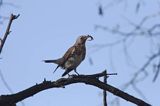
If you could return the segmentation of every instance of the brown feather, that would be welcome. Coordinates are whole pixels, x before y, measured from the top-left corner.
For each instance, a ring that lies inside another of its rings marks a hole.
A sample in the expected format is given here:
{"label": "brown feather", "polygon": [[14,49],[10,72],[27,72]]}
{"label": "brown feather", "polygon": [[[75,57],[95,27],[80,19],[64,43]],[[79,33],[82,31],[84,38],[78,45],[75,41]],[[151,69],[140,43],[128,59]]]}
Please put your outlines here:
{"label": "brown feather", "polygon": [[93,37],[89,35],[82,35],[84,36],[79,36],[76,41],[74,45],[67,50],[65,54],[64,54],[62,58],[55,60],[45,60],[46,63],[54,63],[58,64],[58,65],[55,70],[54,72],[56,71],[58,67],[63,67],[61,68],[65,69],[65,71],[62,76],[64,76],[70,72],[70,71],[75,70],[75,71],[77,74],[76,69],[81,62],[85,59],[86,51],[86,49],[85,44],[87,39],[90,38],[90,40],[93,40]]}

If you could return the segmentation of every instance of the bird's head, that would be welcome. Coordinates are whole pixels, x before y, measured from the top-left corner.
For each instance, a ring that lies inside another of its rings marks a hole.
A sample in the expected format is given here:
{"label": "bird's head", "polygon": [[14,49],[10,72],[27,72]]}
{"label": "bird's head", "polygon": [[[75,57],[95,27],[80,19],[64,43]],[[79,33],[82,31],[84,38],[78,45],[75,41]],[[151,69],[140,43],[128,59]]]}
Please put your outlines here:
{"label": "bird's head", "polygon": [[85,44],[85,43],[87,40],[88,38],[88,42],[89,41],[93,40],[93,37],[90,35],[82,35],[78,37],[76,41],[76,44]]}

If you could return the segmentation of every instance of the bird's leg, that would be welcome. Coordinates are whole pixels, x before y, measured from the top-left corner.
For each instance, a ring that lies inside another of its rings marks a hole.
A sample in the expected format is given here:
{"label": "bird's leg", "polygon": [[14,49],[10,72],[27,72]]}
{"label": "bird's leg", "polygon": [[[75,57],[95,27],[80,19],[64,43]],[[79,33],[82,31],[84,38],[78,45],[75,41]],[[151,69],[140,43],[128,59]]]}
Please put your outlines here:
{"label": "bird's leg", "polygon": [[68,72],[68,77],[70,77],[71,76]]}
{"label": "bird's leg", "polygon": [[68,78],[73,78],[73,75],[68,74]]}
{"label": "bird's leg", "polygon": [[79,75],[79,74],[75,68],[74,70],[77,75]]}

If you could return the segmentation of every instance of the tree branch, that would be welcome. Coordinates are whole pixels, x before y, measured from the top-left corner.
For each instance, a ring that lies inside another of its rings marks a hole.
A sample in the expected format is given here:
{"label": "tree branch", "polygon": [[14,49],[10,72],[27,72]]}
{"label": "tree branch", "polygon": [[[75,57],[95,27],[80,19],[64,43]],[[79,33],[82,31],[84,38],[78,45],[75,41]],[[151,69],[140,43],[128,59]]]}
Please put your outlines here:
{"label": "tree branch", "polygon": [[14,19],[16,19],[21,15],[18,14],[17,16],[12,14],[11,14],[9,22],[4,36],[3,39],[0,40],[0,54],[1,54],[4,44],[8,36],[11,31],[10,30],[11,25]]}
{"label": "tree branch", "polygon": [[[0,98],[0,106],[9,106],[23,100],[40,92],[41,91],[46,90],[52,88],[60,88],[65,86],[68,85],[76,83],[84,83],[90,85],[92,85],[101,89],[109,92],[126,100],[138,105],[139,106],[152,106],[144,101],[137,98],[122,91],[108,84],[106,84],[101,81],[96,77],[93,75],[102,75],[105,72],[101,72],[103,73],[100,73],[92,75],[80,75],[78,76],[74,75],[68,78],[61,78],[56,81],[48,81],[44,80],[42,83],[38,84],[35,85],[27,89],[17,93],[9,95],[1,95]],[[101,77],[103,76],[99,76]]]}
{"label": "tree branch", "polygon": [[[107,93],[104,89],[103,92],[103,106],[107,106]],[[107,83],[107,76],[105,75],[104,77],[103,81],[106,85]],[[105,71],[105,74],[108,74],[107,73],[107,71]]]}

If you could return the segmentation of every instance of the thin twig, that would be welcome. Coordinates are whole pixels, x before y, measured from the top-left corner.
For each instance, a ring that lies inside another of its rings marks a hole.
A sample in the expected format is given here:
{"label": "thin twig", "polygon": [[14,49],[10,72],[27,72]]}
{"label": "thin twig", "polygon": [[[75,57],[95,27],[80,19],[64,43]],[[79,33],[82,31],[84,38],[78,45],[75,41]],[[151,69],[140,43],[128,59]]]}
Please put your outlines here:
{"label": "thin twig", "polygon": [[87,77],[99,78],[104,76],[117,75],[117,73],[106,73],[106,70],[105,70],[101,73],[100,73],[89,75],[79,75],[82,76],[86,76],[84,77],[88,76]]}
{"label": "thin twig", "polygon": [[[103,106],[107,106],[107,91],[103,90]],[[105,74],[104,79],[104,81],[103,81],[106,85],[107,83],[107,78],[106,74],[107,76],[107,71],[105,71],[106,76]]]}
{"label": "thin twig", "polygon": [[11,14],[9,22],[4,36],[2,40],[1,38],[2,42],[0,46],[0,54],[1,54],[3,47],[8,36],[11,31],[10,32],[11,25],[14,19],[17,19],[20,15],[21,14],[15,15]]}
{"label": "thin twig", "polygon": [[[159,61],[157,65],[155,65],[155,75],[153,79],[153,82],[155,82],[159,74],[160,70],[160,55],[159,57]],[[159,56],[160,54],[160,48],[159,50]]]}

